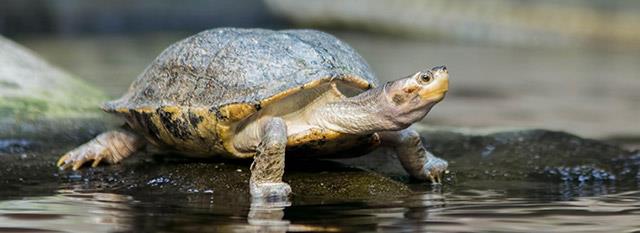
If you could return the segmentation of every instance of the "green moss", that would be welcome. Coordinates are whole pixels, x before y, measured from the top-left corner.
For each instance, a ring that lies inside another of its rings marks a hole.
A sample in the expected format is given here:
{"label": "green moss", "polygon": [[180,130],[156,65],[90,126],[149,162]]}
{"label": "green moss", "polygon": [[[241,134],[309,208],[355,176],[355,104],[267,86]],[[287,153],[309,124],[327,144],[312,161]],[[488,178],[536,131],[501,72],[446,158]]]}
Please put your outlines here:
{"label": "green moss", "polygon": [[61,103],[54,100],[50,101],[44,99],[31,97],[0,97],[0,119],[33,120],[66,117],[72,117],[94,115],[100,111],[98,101],[92,101],[93,104],[82,103],[84,104]]}
{"label": "green moss", "polygon": [[4,80],[0,80],[0,88],[14,89],[18,89],[19,87],[20,86],[16,83]]}
{"label": "green moss", "polygon": [[47,112],[49,106],[47,102],[43,100],[34,98],[26,97],[0,97],[0,118],[6,118],[10,117],[21,118],[33,118],[43,114]]}
{"label": "green moss", "polygon": [[57,118],[84,118],[97,116],[96,114],[101,112],[100,107],[101,103],[107,100],[107,96],[101,91],[80,80],[67,75],[60,75],[55,78],[63,80],[56,83],[63,83],[63,85],[30,87],[21,89],[18,85],[10,81],[3,81],[0,84],[0,90],[5,89],[9,86],[18,88],[20,92],[8,92],[8,95],[3,96],[4,93],[0,93],[0,123],[14,122],[17,123],[25,121],[44,120],[51,120]]}

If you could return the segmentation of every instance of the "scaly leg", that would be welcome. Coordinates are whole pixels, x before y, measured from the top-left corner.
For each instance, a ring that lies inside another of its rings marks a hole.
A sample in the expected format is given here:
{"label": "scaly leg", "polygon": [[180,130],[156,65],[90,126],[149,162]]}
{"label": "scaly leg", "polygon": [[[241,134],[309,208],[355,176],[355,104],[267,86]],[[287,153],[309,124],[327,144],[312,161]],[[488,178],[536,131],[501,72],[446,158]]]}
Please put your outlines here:
{"label": "scaly leg", "polygon": [[379,133],[382,137],[383,144],[394,149],[402,165],[410,175],[421,180],[429,180],[433,183],[441,183],[441,178],[448,165],[446,161],[435,156],[425,149],[421,141],[420,135],[414,129],[407,128],[406,130],[383,132]]}
{"label": "scaly leg", "polygon": [[290,186],[282,181],[282,177],[284,173],[285,159],[285,149],[287,142],[287,130],[285,122],[280,118],[271,118],[266,121],[262,127],[261,132],[261,140],[256,149],[256,154],[253,162],[251,166],[250,191],[252,197],[286,197],[290,194],[291,190]]}
{"label": "scaly leg", "polygon": [[62,169],[66,169],[70,167],[74,170],[78,170],[81,166],[87,162],[92,161],[92,166],[95,167],[101,162],[105,162],[110,164],[114,164],[131,155],[143,147],[146,143],[144,139],[136,134],[125,129],[119,129],[106,132],[99,135],[90,141],[71,151],[62,156],[58,161],[57,165]]}

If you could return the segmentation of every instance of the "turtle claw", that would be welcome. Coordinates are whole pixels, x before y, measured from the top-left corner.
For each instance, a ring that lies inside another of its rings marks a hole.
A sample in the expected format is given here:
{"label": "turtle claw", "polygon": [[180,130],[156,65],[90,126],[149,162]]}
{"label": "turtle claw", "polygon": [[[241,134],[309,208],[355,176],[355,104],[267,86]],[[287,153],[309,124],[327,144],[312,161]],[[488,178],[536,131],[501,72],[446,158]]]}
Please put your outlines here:
{"label": "turtle claw", "polygon": [[437,179],[437,176],[435,176],[431,174],[429,174],[429,181],[433,184],[437,184],[439,183]]}
{"label": "turtle claw", "polygon": [[430,180],[432,184],[437,185],[438,185],[442,184],[442,180],[443,174],[446,172],[442,171],[444,172],[439,172],[435,174],[429,176],[429,180]]}
{"label": "turtle claw", "polygon": [[448,164],[445,160],[438,158],[434,156],[435,157],[431,157],[424,167],[424,170],[432,184],[441,184],[442,182],[442,178],[444,175],[448,166]]}
{"label": "turtle claw", "polygon": [[101,156],[100,158],[94,159],[93,163],[92,163],[91,167],[97,167],[103,159]]}
{"label": "turtle claw", "polygon": [[60,170],[69,170],[72,166],[74,164],[70,163],[67,163],[63,161],[64,162],[59,163],[61,162],[59,162],[58,166]]}
{"label": "turtle claw", "polygon": [[62,170],[66,170],[70,169],[75,171],[79,170],[82,166],[88,162],[92,161],[91,166],[94,167],[98,166],[102,161],[107,161],[108,163],[111,159],[111,153],[109,149],[97,143],[89,142],[61,156],[56,165]]}
{"label": "turtle claw", "polygon": [[86,161],[87,160],[83,160],[79,161],[75,161],[73,164],[72,169],[74,171],[76,171],[82,167],[82,166]]}
{"label": "turtle claw", "polygon": [[68,156],[70,155],[66,154],[62,156],[61,156],[59,160],[57,161],[56,165],[62,169],[64,164],[65,166],[66,164],[66,160],[70,157]]}
{"label": "turtle claw", "polygon": [[[70,169],[75,171],[80,169],[83,165],[91,159],[87,158],[89,156],[83,155],[85,156],[75,156],[70,153],[68,153],[64,155],[58,160],[57,165],[61,170],[66,170]],[[97,163],[102,159],[94,159],[93,158],[94,162],[93,164],[97,165]]]}
{"label": "turtle claw", "polygon": [[64,155],[58,160],[57,165],[61,170],[67,170],[70,168],[75,171],[79,169],[86,161],[86,159],[76,160],[74,160],[72,154],[68,153]]}
{"label": "turtle claw", "polygon": [[92,160],[91,167],[97,167],[104,159],[108,157],[108,155],[102,154],[97,154],[85,152],[86,153],[79,153],[75,151],[70,152],[64,155],[58,160],[57,165],[61,170],[68,170],[70,167],[72,171],[76,171],[80,169],[83,165]]}

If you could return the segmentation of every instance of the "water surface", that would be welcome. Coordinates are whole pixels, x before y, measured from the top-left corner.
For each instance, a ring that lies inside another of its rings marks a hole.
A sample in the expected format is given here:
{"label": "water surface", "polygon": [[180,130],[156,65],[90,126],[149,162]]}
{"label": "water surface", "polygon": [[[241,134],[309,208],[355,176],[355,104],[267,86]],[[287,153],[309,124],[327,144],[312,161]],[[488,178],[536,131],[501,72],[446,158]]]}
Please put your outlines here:
{"label": "water surface", "polygon": [[149,232],[153,231],[172,232],[254,232],[258,231],[275,232],[381,232],[411,232],[422,231],[445,232],[632,232],[640,231],[640,192],[620,190],[604,184],[597,185],[585,184],[581,185],[540,183],[500,182],[492,185],[478,184],[436,188],[414,183],[414,188],[424,190],[396,200],[370,200],[324,203],[320,201],[299,203],[294,198],[291,203],[248,204],[232,205],[223,200],[217,200],[218,195],[201,193],[166,195],[147,193],[124,195],[110,193],[99,190],[84,190],[78,187],[61,187],[51,196],[4,197],[0,204],[0,232]]}

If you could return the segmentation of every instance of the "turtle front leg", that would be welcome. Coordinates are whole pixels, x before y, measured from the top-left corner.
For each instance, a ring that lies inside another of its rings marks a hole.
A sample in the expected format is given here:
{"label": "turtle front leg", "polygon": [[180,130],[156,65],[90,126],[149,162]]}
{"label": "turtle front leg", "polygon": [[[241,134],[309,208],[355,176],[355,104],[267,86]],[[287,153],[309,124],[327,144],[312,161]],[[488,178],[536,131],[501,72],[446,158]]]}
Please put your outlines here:
{"label": "turtle front leg", "polygon": [[110,164],[114,164],[133,154],[145,145],[146,143],[144,139],[136,134],[125,129],[119,129],[106,132],[99,135],[97,137],[64,155],[58,160],[57,165],[62,169],[72,168],[74,170],[78,170],[81,166],[87,162],[92,161],[92,166],[95,167],[101,162],[105,162]]}
{"label": "turtle front leg", "polygon": [[392,147],[395,151],[402,165],[409,174],[415,178],[422,180],[429,180],[433,183],[441,183],[441,179],[443,174],[448,167],[448,163],[444,160],[435,156],[425,149],[421,141],[420,135],[414,130],[409,128],[403,130],[383,132],[379,133],[385,146]]}
{"label": "turtle front leg", "polygon": [[280,118],[270,118],[263,124],[260,135],[261,139],[256,149],[256,154],[251,165],[250,192],[252,197],[287,197],[291,192],[290,186],[282,181],[285,163],[285,150],[287,142],[287,130],[285,122]]}

